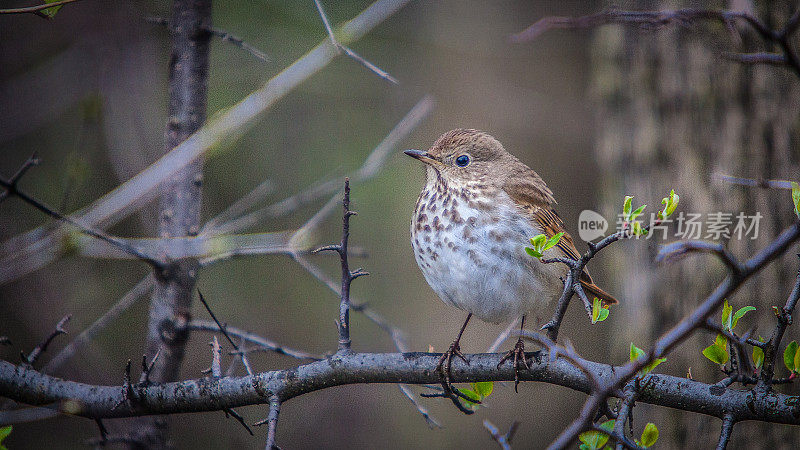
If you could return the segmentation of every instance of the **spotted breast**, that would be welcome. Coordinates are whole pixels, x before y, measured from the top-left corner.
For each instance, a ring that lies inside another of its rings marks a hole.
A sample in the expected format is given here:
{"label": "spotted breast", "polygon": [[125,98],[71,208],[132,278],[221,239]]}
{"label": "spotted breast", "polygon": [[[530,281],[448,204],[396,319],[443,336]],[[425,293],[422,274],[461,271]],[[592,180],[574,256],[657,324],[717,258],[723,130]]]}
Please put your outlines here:
{"label": "spotted breast", "polygon": [[524,250],[529,238],[543,232],[535,227],[536,223],[520,213],[514,201],[503,190],[483,190],[477,181],[458,183],[446,179],[430,166],[427,170],[427,182],[418,199],[411,222],[411,241],[416,260],[426,280],[443,301],[492,323],[509,322],[529,312],[536,312],[558,296],[563,288],[559,278],[565,274],[565,268],[559,264],[543,264],[532,259]]}

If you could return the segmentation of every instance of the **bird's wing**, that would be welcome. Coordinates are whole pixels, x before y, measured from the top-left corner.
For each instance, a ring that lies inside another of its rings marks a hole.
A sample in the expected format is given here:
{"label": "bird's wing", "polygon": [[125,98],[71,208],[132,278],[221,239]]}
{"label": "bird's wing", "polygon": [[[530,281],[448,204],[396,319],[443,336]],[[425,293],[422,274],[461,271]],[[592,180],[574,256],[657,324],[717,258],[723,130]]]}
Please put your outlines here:
{"label": "bird's wing", "polygon": [[[571,235],[567,232],[563,221],[553,208],[551,203],[547,200],[553,196],[548,189],[541,194],[533,185],[523,189],[518,185],[510,185],[503,188],[514,201],[538,226],[548,238],[562,232],[564,233],[556,247],[564,256],[573,259],[578,260],[582,257],[575,246]],[[581,275],[580,282],[585,291],[591,296],[596,296],[606,305],[619,303],[614,297],[603,290],[594,283],[588,272],[585,268]]]}

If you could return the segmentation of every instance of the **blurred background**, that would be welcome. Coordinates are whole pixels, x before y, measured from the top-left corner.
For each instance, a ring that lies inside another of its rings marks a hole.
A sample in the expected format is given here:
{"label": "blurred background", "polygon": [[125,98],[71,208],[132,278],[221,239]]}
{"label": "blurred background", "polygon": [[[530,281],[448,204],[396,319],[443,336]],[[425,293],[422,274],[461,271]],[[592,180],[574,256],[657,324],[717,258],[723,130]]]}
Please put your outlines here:
{"label": "blurred background", "polygon": [[[402,9],[351,47],[401,81],[393,86],[343,55],[270,108],[237,140],[207,154],[202,215],[212,217],[266,179],[274,186],[270,201],[278,201],[326,177],[342,176],[356,167],[420,98],[431,93],[436,108],[398,148],[378,177],[353,185],[351,242],[369,255],[352,263],[372,273],[353,284],[353,300],[364,301],[405,333],[412,351],[446,350],[464,318],[462,313],[443,304],[426,284],[411,255],[408,224],[425,172],[401,150],[427,147],[442,133],[457,126],[487,130],[545,179],[559,201],[558,210],[574,235],[581,210],[600,210],[612,225],[626,193],[654,209],[671,188],[681,195],[681,210],[704,213],[718,211],[764,215],[758,240],[729,243],[734,254],[745,259],[793,220],[787,191],[757,191],[720,182],[715,173],[755,178],[799,178],[800,81],[783,67],[742,67],[721,58],[722,52],[758,49],[761,41],[742,27],[738,40],[720,25],[676,26],[657,31],[612,26],[588,31],[553,31],[528,44],[509,44],[508,37],[546,15],[587,15],[608,6],[603,2],[416,1]],[[166,28],[144,21],[149,16],[169,17],[169,1],[85,1],[64,7],[51,22],[35,16],[0,16],[0,173],[8,178],[34,150],[44,160],[20,184],[29,194],[66,213],[82,208],[145,168],[163,153],[166,117],[169,38]],[[517,395],[509,386],[499,387],[477,414],[464,417],[447,400],[421,400],[444,428],[433,430],[394,385],[362,385],[333,388],[293,399],[283,405],[277,440],[284,448],[494,447],[481,421],[488,419],[505,431],[514,420],[522,422],[514,441],[519,447],[545,447],[576,416],[586,396],[567,389],[538,383],[523,383]],[[631,341],[644,349],[702,299],[720,279],[724,269],[698,256],[665,268],[652,262],[662,240],[620,242],[591,261],[594,278],[622,301],[605,322],[592,326],[574,303],[560,333],[586,358],[617,364],[627,361]],[[222,320],[292,347],[319,354],[335,350],[338,297],[291,259],[281,255],[237,258],[203,269],[197,284]],[[30,351],[65,314],[72,314],[69,336],[59,338],[48,353],[52,355],[111,306],[149,271],[143,263],[67,257],[0,287],[0,332],[14,343],[0,348],[2,358],[16,362],[20,351]],[[213,25],[236,35],[270,55],[266,63],[223,41],[212,39],[208,117],[238,101],[327,37],[313,1],[227,1],[214,4]],[[125,362],[142,354],[149,296],[145,296],[54,375],[89,383],[120,384]],[[172,441],[178,448],[263,448],[267,429],[257,429],[254,438],[221,412],[175,416],[170,420]],[[639,404],[634,428],[654,421],[661,431],[660,448],[707,446],[718,439],[720,420]],[[16,425],[6,443],[9,448],[81,448],[98,432],[92,420],[64,417]],[[770,305],[783,304],[798,265],[791,255],[737,293],[730,303],[758,307],[739,326],[756,330],[770,324]],[[658,371],[713,382],[724,375],[699,353],[714,337],[701,332],[678,349]],[[800,437],[790,426],[739,424],[733,433],[732,446],[780,446]],[[48,218],[14,198],[0,204],[0,236],[3,240],[48,222]],[[388,335],[359,314],[352,314],[352,342],[356,351],[394,351]],[[705,7],[751,8],[768,23],[778,28],[792,12],[792,1],[713,3]],[[155,208],[151,205],[108,230],[115,235],[141,237],[156,234]],[[194,334],[189,345],[181,376],[195,379],[210,365],[207,334]],[[465,352],[483,352],[504,327],[472,322],[461,345]],[[286,217],[261,223],[247,232],[297,229],[321,207],[321,201]],[[334,26],[357,15],[369,1],[323,2]],[[257,354],[251,360],[256,371],[293,367],[297,361],[279,355]],[[338,240],[340,220],[335,214],[324,223],[314,242],[323,245]],[[693,2],[619,2],[617,6],[634,9],[696,6]],[[310,257],[332,277],[338,277],[338,263],[330,254]],[[249,424],[266,416],[266,406],[238,408]],[[105,421],[111,433],[125,430],[124,421]],[[195,317],[208,317],[199,303],[194,304]],[[1,1],[2,7],[23,6],[25,2]],[[787,342],[800,336],[795,328],[789,328]],[[793,385],[779,389],[798,394]]]}

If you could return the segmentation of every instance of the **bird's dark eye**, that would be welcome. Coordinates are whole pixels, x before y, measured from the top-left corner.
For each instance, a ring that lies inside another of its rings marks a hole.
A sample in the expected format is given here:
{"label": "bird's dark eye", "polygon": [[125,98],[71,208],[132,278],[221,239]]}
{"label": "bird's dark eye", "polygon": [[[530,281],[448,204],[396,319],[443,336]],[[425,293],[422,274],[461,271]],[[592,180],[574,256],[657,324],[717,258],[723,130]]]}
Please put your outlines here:
{"label": "bird's dark eye", "polygon": [[465,167],[470,163],[470,159],[468,155],[459,155],[461,156],[457,157],[455,161],[457,166],[461,167]]}

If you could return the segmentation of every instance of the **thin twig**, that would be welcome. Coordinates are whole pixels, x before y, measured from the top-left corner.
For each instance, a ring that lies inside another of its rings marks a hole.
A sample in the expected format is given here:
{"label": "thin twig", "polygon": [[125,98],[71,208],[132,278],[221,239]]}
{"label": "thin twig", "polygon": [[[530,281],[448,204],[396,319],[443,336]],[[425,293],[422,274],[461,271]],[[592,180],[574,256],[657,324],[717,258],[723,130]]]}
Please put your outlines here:
{"label": "thin twig", "polygon": [[343,199],[342,204],[343,208],[342,231],[342,235],[340,243],[323,247],[316,250],[313,253],[325,251],[336,251],[340,257],[341,273],[340,306],[338,324],[339,333],[338,352],[343,353],[351,352],[351,344],[349,318],[350,306],[350,288],[352,281],[361,276],[370,274],[359,268],[354,271],[350,271],[348,257],[348,249],[350,218],[358,213],[350,210],[350,189],[349,178],[345,178]]}
{"label": "thin twig", "polygon": [[152,289],[154,280],[152,273],[150,273],[141,280],[114,305],[61,350],[56,356],[45,365],[43,372],[51,372],[59,368],[68,360],[75,355],[77,351],[96,336],[101,331],[115,320],[132,306],[138,299],[146,294]]}
{"label": "thin twig", "polygon": [[761,178],[760,179],[744,178],[731,176],[723,174],[715,174],[714,178],[731,184],[752,187],[756,187],[768,189],[792,189],[791,182],[782,180],[769,180]]}
{"label": "thin twig", "polygon": [[[632,430],[633,425],[633,410],[638,392],[635,384],[630,384],[624,390],[625,396],[620,405],[613,431],[617,436],[625,436],[625,427],[626,421]],[[619,441],[617,443],[616,450],[621,450],[624,446],[623,442]]]}
{"label": "thin twig", "polygon": [[513,422],[506,433],[501,433],[497,427],[488,420],[484,420],[483,424],[489,433],[491,438],[504,450],[511,450],[511,441],[519,425],[518,421]]}
{"label": "thin twig", "polygon": [[768,342],[768,344],[764,349],[764,360],[760,375],[760,383],[762,388],[766,389],[772,381],[774,373],[775,364],[780,358],[780,348],[783,337],[787,327],[792,323],[792,314],[800,298],[800,270],[798,270],[793,288],[783,308],[777,311],[776,321],[776,325]]}
{"label": "thin twig", "polygon": [[398,80],[393,77],[388,73],[359,55],[348,47],[340,43],[336,38],[333,30],[321,4],[320,0],[315,0],[315,3],[332,44],[339,52],[344,52],[345,54],[382,78],[394,84],[399,84]]}
{"label": "thin twig", "polygon": [[44,10],[51,8],[56,7],[75,2],[80,0],[59,0],[53,2],[27,7],[3,9],[0,9],[0,14],[21,14],[30,13],[35,14],[41,17],[49,18],[51,17],[43,13]]}
{"label": "thin twig", "polygon": [[734,416],[729,414],[724,417],[723,420],[720,436],[717,447],[716,446],[717,450],[726,450],[728,442],[735,424]]}
{"label": "thin twig", "polygon": [[[38,166],[41,162],[36,153],[33,153],[23,164],[12,177],[8,181],[15,190],[17,185],[21,179],[30,168],[34,166]],[[0,193],[0,203],[4,200],[9,197],[10,192],[11,191],[7,189]]]}
{"label": "thin twig", "polygon": [[159,271],[163,270],[164,263],[151,257],[143,253],[122,239],[109,235],[104,232],[90,228],[69,217],[51,208],[22,191],[17,186],[13,179],[8,181],[0,177],[0,187],[4,188],[7,195],[17,197],[40,211],[59,221],[66,223],[76,228],[82,233],[105,242],[142,261],[146,262],[154,268]]}
{"label": "thin twig", "polygon": [[[229,335],[237,337],[257,346],[252,348],[247,349],[246,354],[262,351],[272,352],[294,358],[315,361],[323,359],[321,356],[308,353],[283,346],[257,335],[228,325],[224,328]],[[194,319],[185,326],[192,331],[218,332],[222,331],[215,322]]]}
{"label": "thin twig", "polygon": [[[249,53],[254,57],[264,62],[270,62],[270,59],[267,54],[247,42],[241,38],[224,30],[215,27],[213,28],[203,28],[209,33],[223,40],[232,44]],[[169,19],[161,17],[148,17],[144,19],[149,23],[169,27],[170,25]]]}
{"label": "thin twig", "polygon": [[41,355],[41,354],[45,352],[53,340],[58,336],[67,333],[66,329],[64,329],[65,324],[71,319],[71,315],[68,314],[61,319],[57,324],[54,330],[26,356],[23,354],[23,366],[32,367]]}
{"label": "thin twig", "polygon": [[281,402],[277,396],[271,396],[269,403],[269,412],[267,418],[254,424],[256,426],[260,426],[268,423],[268,436],[265,448],[267,450],[277,449],[279,448],[276,444],[277,424],[280,412]]}
{"label": "thin twig", "polygon": [[142,360],[142,370],[140,375],[139,384],[143,384],[146,385],[150,383],[149,377],[151,372],[161,353],[161,347],[159,349],[148,364],[147,359],[147,355],[143,355]]}

